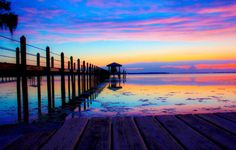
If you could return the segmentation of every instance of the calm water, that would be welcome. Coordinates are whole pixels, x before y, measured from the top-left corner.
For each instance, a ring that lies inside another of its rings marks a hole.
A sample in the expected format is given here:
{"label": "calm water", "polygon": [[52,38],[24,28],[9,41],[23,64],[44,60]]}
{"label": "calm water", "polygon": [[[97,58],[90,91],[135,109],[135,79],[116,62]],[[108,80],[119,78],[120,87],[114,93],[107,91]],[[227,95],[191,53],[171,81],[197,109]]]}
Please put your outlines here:
{"label": "calm water", "polygon": [[[113,80],[102,85],[105,88],[97,93],[97,97],[87,101],[87,103],[81,105],[81,107],[77,107],[68,118],[72,116],[74,117],[111,116],[134,115],[151,115],[174,114],[199,113],[208,113],[219,112],[236,111],[236,74],[190,74],[178,75],[174,74],[172,75],[127,75],[126,81]],[[18,119],[17,115],[16,82],[4,83],[0,84],[1,91],[0,92],[0,124],[16,123]],[[29,116],[31,121],[38,118],[38,112],[37,89],[33,85],[31,79],[29,82]],[[47,114],[47,103],[46,78],[42,78],[42,83],[41,87],[42,91],[42,114]],[[60,77],[55,77],[55,107],[60,108],[61,104],[60,81]],[[66,89],[66,95],[68,95],[68,90]]]}

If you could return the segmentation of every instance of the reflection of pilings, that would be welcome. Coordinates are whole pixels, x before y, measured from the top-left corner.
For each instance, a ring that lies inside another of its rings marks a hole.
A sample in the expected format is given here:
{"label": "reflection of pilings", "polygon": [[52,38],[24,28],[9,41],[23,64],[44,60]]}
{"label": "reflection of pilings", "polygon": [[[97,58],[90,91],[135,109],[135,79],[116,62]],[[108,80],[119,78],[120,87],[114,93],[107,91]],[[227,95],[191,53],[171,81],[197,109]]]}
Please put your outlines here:
{"label": "reflection of pilings", "polygon": [[26,69],[26,39],[23,35],[20,40],[21,50],[21,61],[22,69],[21,67],[22,75],[22,92],[23,104],[23,108],[24,122],[28,122],[29,120],[29,116],[28,99],[28,89],[27,78],[26,74],[27,76]]}
{"label": "reflection of pilings", "polygon": [[64,67],[64,53],[61,53],[61,94],[62,102],[62,106],[65,106],[65,97],[66,93],[65,88],[65,82]]}
{"label": "reflection of pilings", "polygon": [[51,83],[50,68],[50,49],[48,46],[46,49],[46,60],[47,74],[47,87],[48,101],[48,112],[51,112],[51,107],[52,109],[51,103],[52,105],[51,94]]}
{"label": "reflection of pilings", "polygon": [[[18,73],[17,78],[17,107],[18,117],[18,121],[21,121],[22,117],[21,112],[21,93],[20,80],[20,76]],[[19,48],[16,48],[16,61],[18,72],[20,71],[20,57]]]}
{"label": "reflection of pilings", "polygon": [[[41,113],[41,80],[39,74],[37,77],[37,86],[38,100],[38,114],[40,117]],[[40,55],[41,54],[37,53],[37,66],[40,67]]]}

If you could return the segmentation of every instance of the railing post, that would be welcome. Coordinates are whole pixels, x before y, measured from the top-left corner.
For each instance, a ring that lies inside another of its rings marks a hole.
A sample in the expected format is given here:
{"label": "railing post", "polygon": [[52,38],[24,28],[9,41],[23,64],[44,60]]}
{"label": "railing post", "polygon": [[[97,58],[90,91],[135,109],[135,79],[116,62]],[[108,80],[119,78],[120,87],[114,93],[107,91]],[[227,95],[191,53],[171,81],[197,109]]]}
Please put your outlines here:
{"label": "railing post", "polygon": [[26,39],[23,35],[20,39],[21,55],[21,63],[22,69],[21,67],[22,75],[22,89],[23,105],[24,121],[24,122],[28,122],[29,120],[29,116],[28,99],[28,88],[27,79],[26,60]]}
{"label": "railing post", "polygon": [[37,53],[37,67],[40,67],[40,55],[41,54]]}
{"label": "railing post", "polygon": [[61,91],[62,105],[64,108],[65,104],[65,94],[66,96],[65,87],[65,81],[64,68],[65,70],[64,65],[64,54],[62,51],[61,56]]}
{"label": "railing post", "polygon": [[[41,113],[41,82],[39,74],[37,77],[37,85],[38,99],[38,114],[40,117]],[[40,67],[40,53],[37,53],[37,67]]]}
{"label": "railing post", "polygon": [[52,96],[51,91],[51,84],[50,69],[50,48],[48,47],[46,47],[46,65],[47,71],[46,69],[47,73],[47,87],[48,101],[48,112],[51,112],[51,107],[52,109],[51,105],[52,103],[51,94]]}
{"label": "railing post", "polygon": [[54,57],[51,57],[51,68],[54,68]]}

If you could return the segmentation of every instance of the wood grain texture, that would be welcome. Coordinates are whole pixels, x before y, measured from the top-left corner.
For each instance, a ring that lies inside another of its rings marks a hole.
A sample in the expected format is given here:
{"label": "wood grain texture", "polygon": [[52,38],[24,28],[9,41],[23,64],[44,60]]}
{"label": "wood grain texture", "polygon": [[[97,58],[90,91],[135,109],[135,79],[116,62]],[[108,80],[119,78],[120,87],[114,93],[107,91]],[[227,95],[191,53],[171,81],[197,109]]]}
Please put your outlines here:
{"label": "wood grain texture", "polygon": [[143,141],[135,124],[133,118],[129,117],[116,117],[115,119],[114,117],[112,121],[113,125],[113,145],[114,150],[121,150],[119,149],[125,150],[129,149],[130,150],[145,150],[146,148],[146,147]]}
{"label": "wood grain texture", "polygon": [[176,150],[183,149],[166,130],[162,127],[160,123],[156,121],[153,117],[136,117],[135,120],[140,131],[146,143],[147,143],[148,149],[153,150],[158,149],[162,150],[167,149],[174,149]]}
{"label": "wood grain texture", "polygon": [[48,143],[44,145],[43,150],[54,149],[61,149],[61,150],[65,149],[70,150],[74,149],[76,144],[82,133],[87,123],[88,119],[82,118],[73,118],[75,119],[70,119],[66,121],[65,122],[63,125],[48,142]]}
{"label": "wood grain texture", "polygon": [[90,119],[80,140],[79,141],[78,146],[77,144],[76,149],[81,150],[94,150],[92,149],[101,150],[110,150],[111,146],[111,122],[110,118],[93,118],[91,119]]}
{"label": "wood grain texture", "polygon": [[180,141],[185,148],[194,150],[199,149],[219,149],[219,147],[205,137],[201,135],[197,132],[195,131],[183,122],[178,119],[174,116],[157,116],[159,117],[155,117],[164,125],[166,129],[170,131],[170,133]]}
{"label": "wood grain texture", "polygon": [[50,137],[54,134],[56,130],[55,131],[49,132],[40,132],[32,133],[24,135],[23,136],[6,147],[3,149],[16,150],[36,150],[43,146],[42,145],[46,143]]}
{"label": "wood grain texture", "polygon": [[196,130],[200,133],[212,140],[219,145],[224,149],[228,149],[235,150],[236,148],[236,136],[233,135],[209,123],[208,122],[193,115],[180,115],[182,116],[177,116],[182,119],[190,125],[188,126],[190,126]]}
{"label": "wood grain texture", "polygon": [[222,118],[223,118],[227,119],[236,123],[236,113],[216,113],[216,115]]}
{"label": "wood grain texture", "polygon": [[236,123],[233,122],[217,116],[213,114],[204,114],[200,115],[197,115],[200,117],[206,120],[207,120],[213,124],[215,124],[215,125],[224,129],[231,133],[235,134],[236,136]]}

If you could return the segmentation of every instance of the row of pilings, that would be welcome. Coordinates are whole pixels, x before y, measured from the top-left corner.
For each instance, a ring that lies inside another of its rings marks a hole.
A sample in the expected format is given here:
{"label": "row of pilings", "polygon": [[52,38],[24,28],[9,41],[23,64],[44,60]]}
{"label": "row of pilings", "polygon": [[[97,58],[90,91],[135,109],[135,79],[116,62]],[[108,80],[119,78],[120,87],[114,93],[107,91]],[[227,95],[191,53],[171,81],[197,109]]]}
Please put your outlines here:
{"label": "row of pilings", "polygon": [[[67,87],[68,97],[70,101],[72,101],[84,97],[93,91],[97,87],[99,83],[103,82],[105,79],[109,78],[109,72],[97,66],[79,59],[76,60],[71,56],[67,62],[65,62],[65,55],[63,52],[60,54],[60,67],[55,67],[54,65],[55,61],[54,57],[51,57],[52,52],[50,52],[50,48],[46,47],[45,51],[46,53],[46,57],[40,56],[40,52],[36,54],[36,65],[27,64],[27,46],[26,39],[23,35],[20,39],[20,48],[16,48],[16,59],[15,70],[9,70],[9,72],[4,74],[4,76],[10,76],[16,79],[17,83],[16,87],[17,89],[18,121],[22,120],[25,122],[29,122],[29,106],[28,79],[36,76],[37,86],[36,84],[37,92],[38,103],[39,113],[41,110],[41,82],[42,76],[46,76],[47,91],[48,109],[48,113],[50,114],[55,106],[55,87],[54,82],[55,76],[60,76],[61,80],[61,88],[60,86],[61,93],[61,97],[62,107],[66,105],[66,85]],[[42,57],[46,59],[46,66],[40,66]],[[68,64],[66,69],[65,64]],[[68,80],[66,83],[66,79]]]}

